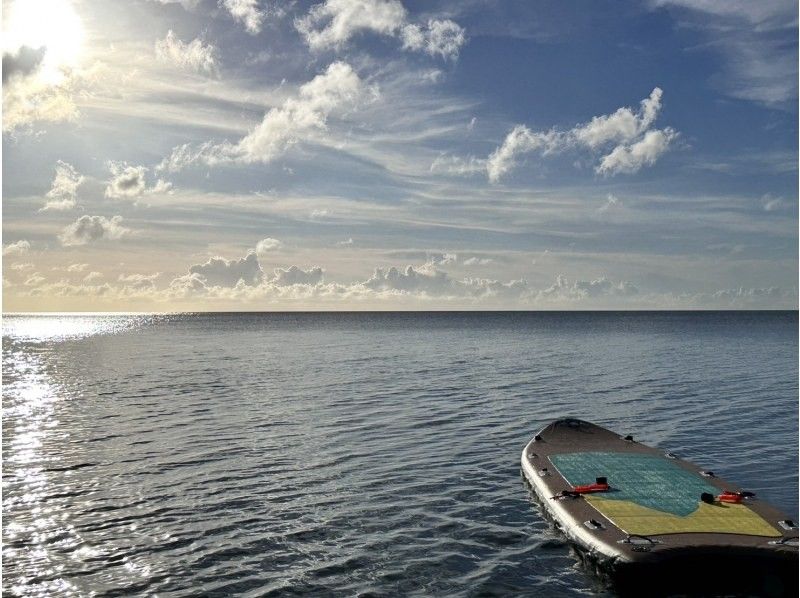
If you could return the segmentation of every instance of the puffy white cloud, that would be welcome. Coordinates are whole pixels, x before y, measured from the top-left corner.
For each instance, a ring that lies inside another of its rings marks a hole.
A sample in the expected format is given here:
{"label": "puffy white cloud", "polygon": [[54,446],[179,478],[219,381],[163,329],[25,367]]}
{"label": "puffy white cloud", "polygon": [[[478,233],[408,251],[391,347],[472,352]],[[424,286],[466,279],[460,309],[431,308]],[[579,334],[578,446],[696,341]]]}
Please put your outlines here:
{"label": "puffy white cloud", "polygon": [[306,269],[296,265],[276,269],[272,275],[263,275],[255,253],[251,252],[239,261],[215,258],[191,268],[187,274],[159,283],[159,273],[121,275],[114,281],[101,284],[102,275],[91,271],[81,283],[75,284],[65,280],[49,283],[38,271],[28,276],[22,284],[4,281],[4,285],[16,296],[96,297],[101,305],[112,306],[122,300],[134,305],[158,302],[169,306],[180,300],[189,308],[215,306],[227,309],[243,306],[278,305],[287,308],[351,307],[355,305],[419,307],[424,305],[463,308],[482,306],[575,309],[633,306],[641,307],[708,308],[757,308],[781,306],[789,309],[796,304],[797,292],[774,287],[729,289],[677,295],[644,292],[629,281],[615,281],[604,277],[574,280],[559,275],[553,284],[545,288],[531,288],[525,280],[502,281],[489,278],[457,278],[440,269],[430,261],[420,266],[378,268],[367,279],[346,283],[326,280],[324,270],[317,266]]}
{"label": "puffy white cloud", "polygon": [[631,144],[622,144],[617,146],[607,155],[602,158],[601,162],[595,169],[599,174],[634,173],[643,167],[653,165],[661,155],[667,151],[672,141],[677,137],[677,133],[669,127],[662,130],[650,130],[639,140]]}
{"label": "puffy white cloud", "polygon": [[234,162],[252,163],[257,162],[267,163],[285,152],[292,144],[311,138],[314,133],[326,130],[328,118],[333,114],[342,113],[353,108],[367,96],[368,90],[351,66],[343,62],[333,62],[325,71],[300,87],[298,96],[286,100],[283,105],[270,109],[259,124],[237,143],[203,144],[196,148],[187,144],[174,148],[172,154],[157,167],[161,170],[176,171],[194,164],[215,165]]}
{"label": "puffy white cloud", "polygon": [[558,149],[563,143],[563,135],[553,130],[546,132],[533,132],[524,125],[517,125],[508,134],[503,142],[489,157],[486,164],[489,181],[496,182],[516,165],[518,155],[534,151],[540,150],[544,153],[549,153]]}
{"label": "puffy white cloud", "polygon": [[446,59],[453,59],[457,58],[461,47],[465,44],[466,40],[465,30],[452,20],[447,19],[443,20],[432,19],[427,22],[427,28],[414,24],[408,24],[403,27],[401,33],[404,48],[419,51],[423,51],[432,56],[438,55]]}
{"label": "puffy white cloud", "polygon": [[123,218],[119,216],[115,216],[110,219],[102,216],[95,216],[83,215],[73,223],[65,227],[59,238],[63,246],[75,246],[84,245],[102,239],[118,240],[129,234],[131,230],[121,225]]}
{"label": "puffy white cloud", "polygon": [[171,281],[167,290],[167,295],[171,297],[184,298],[203,295],[207,290],[206,279],[201,275],[197,273],[190,273],[176,278]]}
{"label": "puffy white cloud", "polygon": [[[206,286],[216,286],[235,287],[240,280],[247,285],[254,285],[259,283],[264,276],[255,253],[250,251],[244,258],[236,260],[230,260],[220,257],[213,257],[204,263],[190,266],[188,275],[198,275]],[[193,281],[191,287],[196,286]]]}
{"label": "puffy white cloud", "polygon": [[254,35],[260,33],[263,22],[267,15],[266,11],[259,8],[258,0],[219,0],[219,5],[226,10],[227,10],[233,19],[244,26],[247,32]]}
{"label": "puffy white cloud", "polygon": [[155,42],[155,54],[160,61],[167,62],[184,69],[216,76],[218,75],[218,50],[213,44],[205,43],[198,37],[187,43],[179,39],[172,30],[169,30],[165,38]]}
{"label": "puffy white cloud", "polygon": [[24,285],[29,287],[33,287],[41,285],[42,283],[46,281],[46,278],[42,276],[38,271],[25,280]]}
{"label": "puffy white cloud", "polygon": [[647,99],[642,100],[637,111],[627,107],[620,108],[612,114],[594,117],[588,122],[566,131],[551,130],[546,132],[534,132],[524,125],[517,125],[508,134],[502,144],[486,159],[486,170],[490,181],[496,182],[516,166],[521,155],[538,151],[543,155],[562,152],[572,149],[583,149],[591,151],[607,151],[595,169],[598,174],[609,175],[620,173],[635,173],[643,167],[652,165],[669,149],[670,145],[679,135],[675,130],[668,127],[661,130],[651,128],[661,109],[662,90],[656,86]]}
{"label": "puffy white cloud", "polygon": [[39,211],[46,211],[50,210],[61,211],[68,210],[74,208],[76,204],[77,189],[84,182],[85,178],[76,171],[74,167],[67,163],[59,160],[56,165],[55,169],[56,173],[50,189],[46,195],[50,199]]}
{"label": "puffy white cloud", "polygon": [[17,271],[21,271],[31,269],[35,266],[31,263],[16,263],[11,265],[11,269]]}
{"label": "puffy white cloud", "polygon": [[82,82],[78,74],[72,73],[57,83],[52,83],[38,76],[34,74],[17,80],[13,79],[3,85],[3,112],[2,127],[5,132],[14,131],[31,125],[38,122],[58,122],[75,120],[79,115],[79,111],[72,96],[82,87]]}
{"label": "puffy white cloud", "polygon": [[578,142],[592,149],[596,148],[611,142],[628,142],[636,138],[646,131],[655,120],[661,108],[661,99],[664,92],[656,86],[651,93],[649,97],[641,101],[639,111],[635,112],[629,107],[620,108],[612,114],[593,117],[588,123],[580,125],[573,129],[572,134]]}
{"label": "puffy white cloud", "polygon": [[359,285],[384,297],[403,295],[457,299],[484,299],[488,298],[509,299],[524,299],[529,293],[527,282],[523,280],[516,280],[505,283],[496,280],[472,278],[460,280],[452,278],[448,273],[437,269],[431,263],[418,268],[409,265],[403,270],[393,267],[386,270],[378,267],[371,278]]}
{"label": "puffy white cloud", "polygon": [[274,269],[274,276],[267,283],[279,286],[302,285],[315,285],[321,282],[324,273],[321,267],[314,267],[308,270],[304,270],[297,266],[293,265],[286,269],[278,268]]}
{"label": "puffy white cloud", "polygon": [[85,263],[76,263],[68,266],[66,269],[69,272],[81,272],[88,268],[89,264]]}
{"label": "puffy white cloud", "polygon": [[304,38],[309,47],[315,50],[340,47],[359,32],[366,31],[393,36],[406,21],[406,10],[398,0],[327,0],[311,7],[307,15],[295,20],[295,26]]}
{"label": "puffy white cloud", "polygon": [[583,280],[577,280],[571,283],[565,276],[559,275],[554,284],[538,293],[538,298],[546,300],[578,300],[608,296],[629,297],[638,293],[638,288],[630,282],[622,281],[616,283],[604,277],[589,281]]}
{"label": "puffy white cloud", "polygon": [[351,107],[361,99],[364,89],[361,79],[351,66],[342,62],[334,62],[322,73],[301,87],[298,99],[289,99],[282,107],[270,110],[259,125],[239,142],[237,148],[245,161],[268,161],[284,151],[292,143],[309,131],[326,128],[327,118],[333,113]]}
{"label": "puffy white cloud", "polygon": [[[161,273],[157,273],[145,275],[146,274],[139,274],[119,275],[118,281],[124,283],[125,289],[140,291],[155,289],[155,281],[160,277]],[[85,281],[88,281],[88,275]]]}
{"label": "puffy white cloud", "polygon": [[159,178],[153,187],[147,187],[146,177],[148,170],[145,166],[135,166],[122,162],[108,161],[107,166],[112,176],[105,189],[105,197],[119,199],[131,199],[145,194],[166,193],[171,189],[171,184]]}
{"label": "puffy white cloud", "polygon": [[316,51],[341,47],[359,33],[366,32],[401,38],[404,49],[423,51],[432,56],[440,55],[445,58],[456,58],[466,39],[464,29],[451,20],[430,19],[425,26],[408,22],[407,11],[399,0],[327,0],[313,6],[306,15],[295,20],[295,26],[311,49]]}
{"label": "puffy white cloud", "polygon": [[24,255],[30,251],[31,245],[27,240],[20,240],[13,243],[8,244],[3,247],[2,256]]}
{"label": "puffy white cloud", "polygon": [[145,178],[147,170],[144,166],[134,166],[119,162],[108,162],[107,165],[112,175],[112,177],[107,186],[105,192],[105,196],[111,198],[125,198],[136,197],[142,194],[146,187],[146,182]]}
{"label": "puffy white cloud", "polygon": [[259,241],[256,245],[255,251],[257,255],[261,256],[269,253],[279,249],[283,247],[283,243],[279,240],[272,238],[267,237]]}

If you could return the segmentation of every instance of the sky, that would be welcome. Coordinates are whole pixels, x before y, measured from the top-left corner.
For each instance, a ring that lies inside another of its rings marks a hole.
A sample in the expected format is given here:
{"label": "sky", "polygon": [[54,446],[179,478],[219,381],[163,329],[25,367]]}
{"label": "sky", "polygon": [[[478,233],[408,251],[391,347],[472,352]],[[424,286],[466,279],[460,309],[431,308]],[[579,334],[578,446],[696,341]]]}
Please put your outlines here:
{"label": "sky", "polygon": [[788,0],[498,1],[486,0],[297,0],[3,0],[2,274],[4,311],[366,310],[517,309],[796,309],[798,300],[798,17],[796,3]]}

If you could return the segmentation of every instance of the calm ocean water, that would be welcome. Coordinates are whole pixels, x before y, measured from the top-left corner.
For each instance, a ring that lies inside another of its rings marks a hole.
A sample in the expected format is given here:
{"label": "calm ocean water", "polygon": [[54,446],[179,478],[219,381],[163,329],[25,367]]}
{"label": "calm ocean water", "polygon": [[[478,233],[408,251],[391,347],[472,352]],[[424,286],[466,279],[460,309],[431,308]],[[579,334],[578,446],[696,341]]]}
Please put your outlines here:
{"label": "calm ocean water", "polygon": [[547,421],[563,415],[578,416],[673,451],[738,482],[796,516],[798,509],[798,313],[726,313],[297,314],[58,317],[5,317],[3,324],[3,591],[18,595],[174,596],[311,594],[320,596],[507,595],[573,596],[603,593],[570,555],[569,548],[538,514],[520,477],[519,456],[524,445]]}

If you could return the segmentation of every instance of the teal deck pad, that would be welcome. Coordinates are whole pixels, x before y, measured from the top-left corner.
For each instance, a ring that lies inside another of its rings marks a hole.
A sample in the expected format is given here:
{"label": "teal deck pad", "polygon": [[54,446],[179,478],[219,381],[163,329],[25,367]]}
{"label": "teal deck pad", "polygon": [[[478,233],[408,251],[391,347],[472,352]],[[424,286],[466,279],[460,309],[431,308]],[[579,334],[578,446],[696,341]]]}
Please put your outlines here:
{"label": "teal deck pad", "polygon": [[549,459],[566,480],[573,486],[593,483],[597,477],[606,476],[612,490],[601,494],[603,498],[611,500],[627,500],[646,507],[680,516],[691,515],[698,507],[701,493],[719,494],[719,489],[707,483],[697,474],[683,469],[673,462],[659,456],[640,454],[605,452],[585,452],[553,455]]}

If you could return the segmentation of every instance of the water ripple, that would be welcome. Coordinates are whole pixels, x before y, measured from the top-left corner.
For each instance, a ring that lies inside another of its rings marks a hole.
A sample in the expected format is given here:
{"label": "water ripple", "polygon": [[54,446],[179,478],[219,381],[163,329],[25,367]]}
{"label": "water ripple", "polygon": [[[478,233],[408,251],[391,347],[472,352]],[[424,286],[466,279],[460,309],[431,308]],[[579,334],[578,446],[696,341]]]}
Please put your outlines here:
{"label": "water ripple", "polygon": [[797,512],[797,313],[683,314],[508,314],[328,314],[5,317],[3,343],[3,591],[19,596],[77,595],[410,596],[604,595],[597,581],[576,564],[565,541],[542,519],[519,475],[519,450],[543,423],[564,415],[583,417],[674,451],[745,485],[793,514]]}

